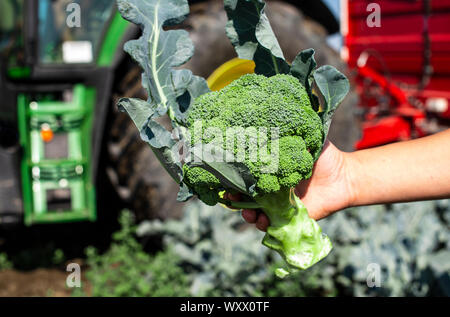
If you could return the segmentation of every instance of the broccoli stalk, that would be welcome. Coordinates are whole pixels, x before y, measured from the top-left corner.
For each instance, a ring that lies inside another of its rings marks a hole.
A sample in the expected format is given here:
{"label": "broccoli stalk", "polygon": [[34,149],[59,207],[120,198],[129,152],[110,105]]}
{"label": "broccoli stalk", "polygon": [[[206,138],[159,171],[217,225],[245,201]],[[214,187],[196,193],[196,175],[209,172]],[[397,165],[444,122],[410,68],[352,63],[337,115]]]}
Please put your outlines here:
{"label": "broccoli stalk", "polygon": [[[275,193],[262,195],[264,196],[254,198],[264,212],[268,217],[270,221],[270,225],[263,240],[264,245],[279,252],[279,253],[289,265],[290,272],[298,269],[306,269],[322,259],[331,251],[332,246],[328,237],[322,233],[321,229],[317,223],[313,219],[309,218],[307,210],[301,201],[294,193],[293,189],[283,189]],[[287,274],[285,269],[277,269],[276,274],[281,277]]]}

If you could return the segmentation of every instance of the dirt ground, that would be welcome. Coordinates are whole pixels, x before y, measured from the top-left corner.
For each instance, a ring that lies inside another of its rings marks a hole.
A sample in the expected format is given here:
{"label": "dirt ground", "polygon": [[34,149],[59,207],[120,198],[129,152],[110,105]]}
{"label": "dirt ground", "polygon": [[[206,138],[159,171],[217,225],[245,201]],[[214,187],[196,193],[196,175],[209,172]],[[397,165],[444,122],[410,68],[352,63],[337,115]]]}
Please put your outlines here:
{"label": "dirt ground", "polygon": [[0,271],[0,297],[29,297],[36,296],[41,297],[46,296],[65,297],[70,296],[71,290],[66,287],[66,279],[68,273],[54,269],[39,269],[29,272],[23,272],[11,270]]}
{"label": "dirt ground", "polygon": [[[31,271],[6,270],[0,271],[0,297],[68,297],[72,295],[72,290],[66,286],[66,280],[70,272],[66,272],[65,270],[56,268],[41,268]],[[82,274],[82,285],[86,286],[86,281]],[[86,288],[89,294],[89,287],[85,287]]]}

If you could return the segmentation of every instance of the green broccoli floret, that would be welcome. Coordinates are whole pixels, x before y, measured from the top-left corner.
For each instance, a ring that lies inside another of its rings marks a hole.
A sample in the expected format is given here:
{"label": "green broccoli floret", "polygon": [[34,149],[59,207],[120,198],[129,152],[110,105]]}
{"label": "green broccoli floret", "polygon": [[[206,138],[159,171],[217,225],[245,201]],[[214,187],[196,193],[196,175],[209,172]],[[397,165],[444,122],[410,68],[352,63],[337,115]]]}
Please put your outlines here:
{"label": "green broccoli floret", "polygon": [[[276,250],[285,258],[290,268],[306,269],[327,255],[331,248],[330,240],[321,233],[320,227],[309,217],[306,209],[298,198],[293,195],[293,188],[301,181],[311,177],[313,166],[323,148],[324,134],[322,121],[312,106],[307,92],[298,79],[289,75],[278,75],[271,77],[251,74],[243,76],[220,91],[208,93],[197,98],[187,114],[186,125],[190,132],[192,145],[209,143],[213,141],[237,157],[244,151],[245,157],[243,163],[247,166],[256,182],[255,196],[245,198],[256,202],[268,216],[271,223],[263,243],[267,246]],[[199,167],[185,167],[184,181],[208,206],[220,202],[219,191],[227,190],[214,175]],[[266,128],[268,137],[265,138],[245,133],[254,128],[256,132],[259,128]],[[206,132],[212,128],[221,132],[223,140],[218,140]],[[240,129],[233,137],[233,142],[229,142],[229,128]],[[201,134],[193,128],[201,123]],[[256,148],[258,152],[255,159],[250,153]],[[278,132],[271,130],[277,128]]]}
{"label": "green broccoli floret", "polygon": [[199,167],[194,167],[190,168],[184,165],[183,170],[184,168],[185,181],[188,186],[190,186],[204,203],[210,206],[215,206],[218,202],[219,196],[219,192],[223,187],[218,179],[213,175],[209,172]]}
{"label": "green broccoli floret", "polygon": [[[207,129],[216,128],[220,129],[224,138],[222,143],[223,148],[237,155],[239,150],[237,145],[244,144],[247,151],[253,141],[259,147],[259,140],[251,140],[247,137],[243,143],[238,142],[240,138],[245,138],[244,134],[237,133],[233,149],[226,142],[227,130],[231,127],[246,129],[264,127],[270,133],[270,128],[279,128],[278,145],[278,155],[274,156],[278,162],[273,162],[272,156],[268,155],[267,161],[263,161],[260,155],[256,161],[251,161],[247,154],[245,163],[257,180],[257,189],[264,193],[276,192],[283,188],[290,188],[311,176],[313,164],[322,148],[323,142],[323,125],[317,113],[313,110],[306,90],[296,78],[289,75],[278,75],[268,78],[261,75],[249,74],[243,76],[218,92],[213,92],[200,96],[191,107],[187,117],[187,126],[193,136],[192,145],[200,143],[207,144],[211,141],[211,136],[205,133]],[[270,174],[264,173],[264,167],[272,164],[278,165],[278,169]],[[192,130],[196,122],[202,124],[202,134]],[[201,169],[195,168],[204,177],[204,173],[211,175],[214,179],[215,184],[219,182],[213,175]],[[193,183],[192,176],[196,174],[190,171],[186,177],[187,182]],[[271,149],[270,134],[266,145],[267,151]]]}
{"label": "green broccoli floret", "polygon": [[205,94],[196,99],[188,114],[187,121],[187,127],[193,127],[195,122],[201,122],[204,129],[212,127],[220,128],[224,134],[227,128],[234,127],[248,128],[253,127],[265,127],[269,129],[276,126],[279,130],[279,136],[298,136],[303,139],[312,157],[316,157],[321,150],[323,143],[323,126],[318,114],[313,110],[306,90],[295,77],[288,75],[278,75],[268,78],[261,75],[249,74],[241,77],[220,91]]}

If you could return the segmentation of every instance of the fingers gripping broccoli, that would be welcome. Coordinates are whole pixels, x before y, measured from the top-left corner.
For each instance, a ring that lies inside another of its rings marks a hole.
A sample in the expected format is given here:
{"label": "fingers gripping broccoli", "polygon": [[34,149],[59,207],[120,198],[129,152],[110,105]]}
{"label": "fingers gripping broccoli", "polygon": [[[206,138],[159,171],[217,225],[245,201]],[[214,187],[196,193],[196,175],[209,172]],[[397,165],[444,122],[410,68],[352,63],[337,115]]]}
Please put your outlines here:
{"label": "fingers gripping broccoli", "polygon": [[[313,109],[306,89],[294,76],[280,74],[270,77],[260,75],[251,74],[243,76],[220,91],[205,94],[196,99],[187,115],[186,126],[190,130],[192,144],[215,142],[225,150],[237,155],[243,149],[238,146],[244,144],[245,157],[243,161],[250,171],[256,182],[254,197],[246,196],[246,200],[256,202],[269,218],[271,224],[263,241],[264,245],[278,251],[288,263],[290,269],[306,269],[326,256],[331,251],[331,243],[327,236],[323,235],[320,228],[314,220],[309,218],[306,208],[293,192],[293,188],[301,181],[311,177],[313,166],[321,151],[325,139],[323,125],[318,113]],[[202,168],[184,166],[184,181],[206,205],[214,205],[221,201],[221,192],[228,189],[214,175]],[[266,128],[270,137],[252,139],[244,134],[236,134],[235,138],[244,138],[245,143],[229,142],[229,128]],[[212,139],[210,134],[205,131],[211,128],[218,129],[223,137],[222,142]],[[254,156],[250,153],[256,143],[258,151],[263,149],[264,154]],[[203,133],[198,133],[194,128],[200,121]],[[277,167],[267,172],[268,165]],[[277,134],[272,133],[271,128],[277,128]],[[282,275],[285,271],[277,272]]]}

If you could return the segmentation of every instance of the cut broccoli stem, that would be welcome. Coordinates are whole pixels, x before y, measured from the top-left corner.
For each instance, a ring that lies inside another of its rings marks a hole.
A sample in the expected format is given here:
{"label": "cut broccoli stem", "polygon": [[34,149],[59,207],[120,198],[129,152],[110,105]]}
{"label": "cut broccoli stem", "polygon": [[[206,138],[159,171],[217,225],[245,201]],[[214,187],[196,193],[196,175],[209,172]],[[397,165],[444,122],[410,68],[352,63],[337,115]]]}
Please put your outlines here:
{"label": "cut broccoli stem", "polygon": [[255,200],[268,217],[270,221],[270,225],[263,240],[264,245],[277,251],[285,260],[288,263],[289,271],[303,270],[309,268],[327,255],[332,249],[331,241],[322,231],[316,221],[309,217],[307,210],[299,198],[294,194],[293,189],[286,188],[272,194],[267,194],[255,197]]}

